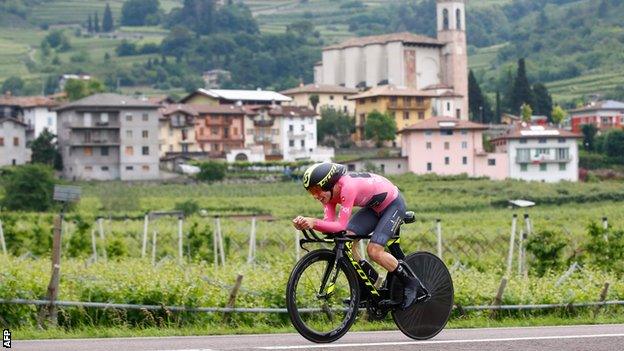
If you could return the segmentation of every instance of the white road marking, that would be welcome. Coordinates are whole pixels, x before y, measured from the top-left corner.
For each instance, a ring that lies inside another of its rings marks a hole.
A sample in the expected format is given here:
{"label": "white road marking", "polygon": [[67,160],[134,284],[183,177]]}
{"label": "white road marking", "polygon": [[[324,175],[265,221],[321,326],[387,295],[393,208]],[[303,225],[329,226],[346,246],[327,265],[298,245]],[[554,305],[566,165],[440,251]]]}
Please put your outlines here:
{"label": "white road marking", "polygon": [[151,350],[154,351],[216,351],[218,350],[208,349],[175,349],[171,349],[169,350]]}
{"label": "white road marking", "polygon": [[474,343],[498,342],[515,341],[551,340],[560,339],[571,339],[594,338],[624,337],[624,334],[597,334],[593,335],[569,335],[553,336],[531,337],[503,338],[477,339],[447,340],[418,341],[404,342],[389,342],[367,343],[333,344],[304,345],[284,346],[257,347],[258,349],[273,350],[309,349],[320,348],[362,347],[379,346],[423,345],[432,344]]}

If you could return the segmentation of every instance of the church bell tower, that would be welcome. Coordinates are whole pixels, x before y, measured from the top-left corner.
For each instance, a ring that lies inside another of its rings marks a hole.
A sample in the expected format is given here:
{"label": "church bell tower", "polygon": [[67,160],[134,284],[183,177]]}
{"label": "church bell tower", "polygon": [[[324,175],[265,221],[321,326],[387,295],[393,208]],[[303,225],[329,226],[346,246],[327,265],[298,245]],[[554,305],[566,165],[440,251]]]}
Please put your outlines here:
{"label": "church bell tower", "polygon": [[466,0],[436,0],[437,14],[437,39],[447,45],[442,49],[441,54],[442,83],[453,87],[455,93],[462,96],[462,103],[455,107],[453,117],[464,119],[468,120],[468,64],[466,34],[465,11]]}

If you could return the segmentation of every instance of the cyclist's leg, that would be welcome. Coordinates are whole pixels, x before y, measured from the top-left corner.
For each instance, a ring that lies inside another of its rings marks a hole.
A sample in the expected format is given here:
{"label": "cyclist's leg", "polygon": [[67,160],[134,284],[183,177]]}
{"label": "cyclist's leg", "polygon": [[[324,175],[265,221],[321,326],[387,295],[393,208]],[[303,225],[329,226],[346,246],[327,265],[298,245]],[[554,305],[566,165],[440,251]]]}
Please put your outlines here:
{"label": "cyclist's leg", "polygon": [[398,263],[397,259],[389,253],[384,250],[386,244],[389,239],[394,236],[405,215],[406,207],[402,196],[400,195],[382,212],[378,222],[374,230],[374,233],[367,248],[367,252],[372,259],[390,272],[396,270]]}
{"label": "cyclist's leg", "polygon": [[[351,218],[347,226],[347,233],[351,235],[362,236],[366,235],[374,231],[378,221],[378,216],[372,209],[368,208],[360,208]],[[358,248],[359,240],[355,240],[353,244],[352,248],[353,256],[357,262],[363,258],[360,253]]]}

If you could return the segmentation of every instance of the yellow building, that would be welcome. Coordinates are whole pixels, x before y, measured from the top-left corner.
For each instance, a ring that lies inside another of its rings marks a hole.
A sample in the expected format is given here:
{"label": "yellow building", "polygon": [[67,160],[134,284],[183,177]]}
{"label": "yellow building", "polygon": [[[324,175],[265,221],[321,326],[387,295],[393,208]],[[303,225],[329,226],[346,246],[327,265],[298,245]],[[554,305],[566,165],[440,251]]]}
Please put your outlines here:
{"label": "yellow building", "polygon": [[160,132],[159,143],[160,158],[171,154],[184,154],[201,151],[196,140],[195,129],[195,120],[198,115],[197,111],[189,105],[179,104],[174,104],[163,107],[160,112],[159,125]]}
{"label": "yellow building", "polygon": [[[294,99],[289,104],[293,106],[306,106],[319,112],[323,107],[330,107],[336,110],[341,111],[353,116],[355,111],[355,101],[349,100],[350,97],[358,93],[357,89],[331,85],[311,84],[306,85],[302,85],[298,87],[279,92]],[[310,96],[315,95],[319,96],[319,102],[315,108],[310,101]]]}
{"label": "yellow building", "polygon": [[[410,87],[400,87],[391,85],[376,86],[369,90],[350,97],[355,103],[355,120],[356,128],[355,141],[365,141],[364,128],[368,114],[376,110],[381,113],[386,113],[393,117],[396,123],[397,131],[421,121],[432,117],[432,98],[437,97],[437,93],[430,91],[423,91]],[[397,134],[395,141],[397,146],[400,141],[400,136]]]}

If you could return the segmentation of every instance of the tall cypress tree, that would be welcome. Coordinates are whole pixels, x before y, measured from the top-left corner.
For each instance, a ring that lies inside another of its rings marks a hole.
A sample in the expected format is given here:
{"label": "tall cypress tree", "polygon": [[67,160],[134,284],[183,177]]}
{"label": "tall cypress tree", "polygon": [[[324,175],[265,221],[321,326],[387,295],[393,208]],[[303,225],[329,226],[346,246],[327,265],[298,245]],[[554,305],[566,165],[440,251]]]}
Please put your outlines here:
{"label": "tall cypress tree", "polygon": [[552,98],[547,89],[545,85],[541,83],[537,83],[533,85],[534,106],[534,110],[536,115],[544,115],[548,117],[550,121],[553,108]]}
{"label": "tall cypress tree", "polygon": [[92,33],[93,31],[93,25],[91,16],[89,13],[88,17],[87,26],[88,33]]}
{"label": "tall cypress tree", "polygon": [[472,120],[481,122],[482,123],[487,123],[491,121],[492,115],[491,106],[486,96],[484,96],[476,79],[473,73],[470,69],[468,78],[469,84],[469,108]]}
{"label": "tall cypress tree", "polygon": [[100,32],[100,27],[98,13],[96,10],[94,17],[94,31],[96,32]]}
{"label": "tall cypress tree", "polygon": [[518,68],[514,83],[512,95],[511,97],[512,105],[511,107],[514,113],[519,113],[521,105],[525,103],[531,106],[533,106],[532,90],[527,78],[526,71],[525,62],[524,58],[520,58],[518,62]]}
{"label": "tall cypress tree", "polygon": [[114,30],[114,26],[112,14],[109,4],[107,2],[104,12],[102,23],[102,28],[103,32],[111,32]]}
{"label": "tall cypress tree", "polygon": [[493,123],[500,124],[501,120],[501,100],[500,93],[497,89],[496,94],[496,107],[495,114],[493,119]]}

